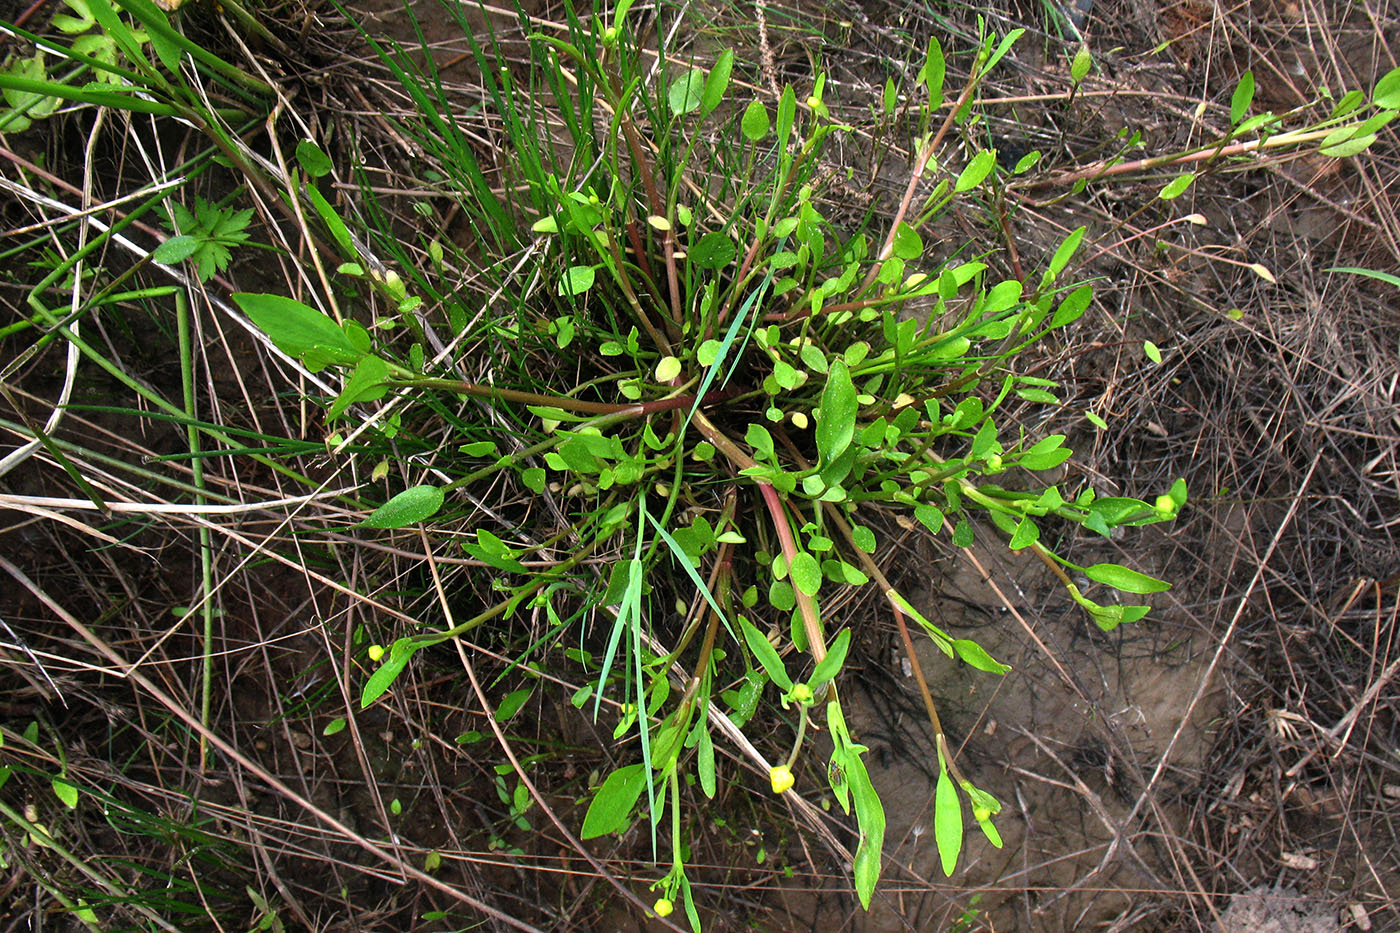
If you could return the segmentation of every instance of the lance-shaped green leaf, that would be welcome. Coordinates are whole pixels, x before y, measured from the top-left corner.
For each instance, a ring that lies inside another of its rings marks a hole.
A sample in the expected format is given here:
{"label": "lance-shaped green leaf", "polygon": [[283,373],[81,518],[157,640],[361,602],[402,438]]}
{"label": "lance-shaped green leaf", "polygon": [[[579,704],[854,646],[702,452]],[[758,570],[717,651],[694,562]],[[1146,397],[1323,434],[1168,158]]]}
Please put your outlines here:
{"label": "lance-shaped green leaf", "polygon": [[778,654],[770,642],[745,617],[739,616],[738,620],[746,642],[757,660],[772,681],[785,690],[790,690],[793,685]]}
{"label": "lance-shaped green leaf", "polygon": [[269,294],[235,293],[233,299],[254,324],[267,335],[279,349],[291,356],[302,359],[312,354],[322,356],[334,363],[356,363],[364,354],[351,341],[341,327],[325,314],[291,298]]}
{"label": "lance-shaped green leaf", "polygon": [[831,463],[849,447],[854,437],[855,424],[859,406],[857,393],[846,364],[841,359],[832,363],[821,398],[819,410],[816,415],[816,440],[822,463]]}
{"label": "lance-shaped green leaf", "polygon": [[1085,573],[1091,580],[1133,594],[1148,594],[1166,591],[1172,587],[1170,583],[1141,573],[1121,565],[1110,563],[1100,563],[1086,568]]}
{"label": "lance-shaped green leaf", "polygon": [[418,647],[411,638],[400,638],[393,644],[387,657],[366,683],[362,691],[361,708],[366,708],[372,704],[389,689],[402,672]]}
{"label": "lance-shaped green leaf", "polygon": [[956,867],[963,840],[963,821],[960,796],[949,774],[941,747],[939,753],[940,774],[936,785],[934,822],[935,838],[945,876],[951,876]]}
{"label": "lance-shaped green leaf", "polygon": [[631,812],[646,784],[646,770],[642,763],[622,767],[611,773],[599,788],[593,799],[585,816],[581,832],[582,839],[588,839],[617,832],[628,825]]}
{"label": "lance-shaped green leaf", "polygon": [[442,488],[424,484],[403,490],[381,506],[359,525],[363,527],[395,529],[426,520],[438,512],[444,503],[444,494]]}

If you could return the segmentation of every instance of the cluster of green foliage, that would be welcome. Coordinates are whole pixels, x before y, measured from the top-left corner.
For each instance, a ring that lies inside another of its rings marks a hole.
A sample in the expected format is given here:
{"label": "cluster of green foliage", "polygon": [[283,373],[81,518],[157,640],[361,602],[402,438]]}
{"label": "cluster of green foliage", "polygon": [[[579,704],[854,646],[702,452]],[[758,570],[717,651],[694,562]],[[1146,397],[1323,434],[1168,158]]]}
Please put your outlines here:
{"label": "cluster of green foliage", "polygon": [[[501,602],[445,629],[405,634],[373,655],[380,664],[362,687],[365,707],[389,691],[416,652],[527,608],[543,611],[553,627],[537,649],[562,651],[584,620],[606,620],[601,652],[573,651],[591,679],[573,701],[597,714],[606,696],[622,711],[615,737],[633,736],[638,757],[600,782],[581,828],[585,838],[626,831],[641,815],[653,832],[669,812],[673,867],[658,883],[660,914],[679,902],[700,926],[686,871],[682,778],[716,794],[715,728],[743,729],[770,688],[797,719],[791,754],[768,767],[772,792],[791,792],[810,716],[820,716],[834,741],[825,773],[834,798],[860,825],[853,881],[867,905],[879,875],[885,816],[858,743],[847,728],[838,685],[852,630],[828,624],[820,604],[842,588],[878,585],[894,614],[913,619],[943,653],[996,675],[1008,670],[974,642],[944,633],[887,582],[877,563],[879,517],[902,511],[961,548],[973,544],[976,514],[987,516],[1013,549],[1032,548],[1109,589],[1144,595],[1168,584],[1112,563],[1080,568],[1040,543],[1046,522],[1074,522],[1099,533],[1172,519],[1186,500],[1183,482],[1150,503],[1036,480],[1071,457],[1064,434],[1035,439],[997,422],[1008,398],[1057,405],[1053,382],[1013,371],[1018,355],[1089,309],[1091,286],[1061,282],[1085,234],[1074,230],[1031,284],[993,278],[989,262],[934,255],[919,232],[957,202],[993,198],[1008,176],[987,148],[953,172],[934,167],[931,156],[948,129],[975,119],[970,92],[1017,38],[979,42],[970,81],[949,114],[941,115],[945,66],[936,40],[910,94],[923,98],[913,142],[932,189],[880,236],[841,231],[822,214],[822,145],[848,128],[830,118],[821,74],[805,96],[789,85],[775,103],[729,101],[734,54],[649,81],[646,51],[634,45],[624,1],[608,23],[571,16],[568,40],[535,34],[530,87],[489,47],[477,47],[477,66],[509,137],[506,197],[491,187],[431,68],[398,48],[379,49],[421,111],[400,129],[441,160],[491,259],[533,249],[535,260],[512,274],[478,260],[500,302],[474,318],[389,237],[376,242],[404,272],[385,270],[338,231],[345,225],[322,197],[313,206],[345,253],[340,271],[387,298],[388,311],[367,327],[277,295],[237,294],[234,300],[279,348],[314,371],[336,366],[346,372],[340,395],[326,401],[328,421],[353,417],[355,406],[393,394],[442,410],[452,400],[484,399],[507,417],[509,430],[462,421],[458,458],[434,463],[451,481],[411,483],[363,521],[377,530],[455,520],[471,511],[453,493],[507,475],[523,490],[563,502],[572,526],[556,538],[522,544],[523,529],[477,527],[462,547],[493,574]],[[950,874],[963,842],[964,805],[994,845],[999,801],[958,772],[940,729],[935,837]],[[428,331],[445,326],[461,347],[489,348],[498,361],[490,385],[459,379],[450,360],[429,361]],[[1094,601],[1070,583],[1070,593],[1104,629],[1142,618],[1147,606]],[[543,144],[546,109],[564,121],[572,146],[566,156]],[[674,625],[658,624],[677,592],[697,594]],[[541,568],[524,562],[564,541],[574,554]],[[598,575],[587,557],[615,554],[610,573]],[[881,104],[892,117],[899,97],[892,81]],[[307,166],[321,158],[307,140],[299,150]],[[385,430],[361,423],[360,442]],[[403,443],[405,420],[389,428]]]}
{"label": "cluster of green foliage", "polygon": [[[66,42],[12,30],[33,45],[0,72],[0,129],[19,131],[70,103],[178,118],[212,143],[182,168],[193,178],[217,156],[281,206],[311,220],[334,256],[320,308],[281,295],[241,293],[234,300],[255,326],[307,373],[335,372],[339,392],[323,397],[332,455],[372,459],[362,532],[475,523],[461,544],[499,598],[472,617],[366,648],[374,668],[361,687],[364,708],[389,692],[417,652],[525,611],[541,613],[550,630],[525,652],[587,679],[572,701],[596,717],[606,700],[618,713],[614,738],[634,743],[635,758],[596,784],[581,829],[590,838],[670,822],[671,867],[657,882],[659,915],[681,903],[697,930],[701,922],[687,875],[686,789],[719,793],[715,741],[736,741],[779,794],[798,792],[798,774],[816,770],[860,830],[853,886],[867,906],[879,877],[885,814],[842,706],[841,682],[854,631],[821,611],[845,588],[876,586],[900,628],[910,618],[942,653],[995,676],[1008,670],[976,643],[941,631],[888,582],[877,561],[881,530],[902,516],[961,548],[990,533],[1056,567],[1070,595],[1103,630],[1140,620],[1149,609],[1118,597],[1162,592],[1168,584],[1118,564],[1076,565],[1047,544],[1072,524],[1101,535],[1173,519],[1187,501],[1181,480],[1149,501],[1070,487],[1057,477],[1072,453],[1064,435],[1028,436],[1003,414],[1009,401],[1058,406],[1055,383],[1017,371],[1023,351],[1077,321],[1092,305],[1092,287],[1069,279],[1085,230],[1072,231],[1029,279],[1001,278],[995,256],[967,257],[924,241],[930,226],[955,206],[1003,206],[1003,190],[1037,165],[1036,152],[1008,168],[989,147],[953,166],[948,134],[981,139],[974,91],[1019,37],[982,35],[965,54],[969,79],[946,100],[944,51],[934,39],[911,87],[890,82],[870,108],[915,156],[907,196],[892,221],[869,215],[851,231],[826,217],[824,147],[851,128],[832,118],[822,74],[771,99],[735,99],[735,54],[687,68],[639,44],[624,0],[606,17],[567,10],[565,35],[531,35],[529,62],[510,61],[493,41],[476,42],[458,4],[444,4],[472,42],[488,108],[505,137],[501,165],[483,165],[430,57],[368,39],[417,108],[398,130],[416,142],[477,234],[471,251],[422,235],[423,264],[363,189],[364,222],[349,218],[317,186],[334,165],[314,140],[301,140],[287,178],[274,178],[248,158],[237,134],[265,119],[271,89],[191,41],[147,0],[65,0],[71,12],[54,19]],[[1134,163],[1117,157],[1072,182],[1309,144],[1338,157],[1364,151],[1400,107],[1400,69],[1365,94],[1347,93],[1324,119],[1286,130],[1291,115],[1251,114],[1252,78],[1233,94],[1231,133],[1207,147]],[[192,210],[174,202],[165,178],[127,221],[161,205],[172,235],[149,258],[212,279],[247,238],[250,212],[194,197]],[[939,760],[934,836],[947,874],[962,852],[966,810],[994,846],[999,801],[959,771],[926,693]],[[126,378],[152,409],[187,426],[196,465],[202,436],[314,487],[282,462],[315,444],[256,436],[244,444],[195,417],[187,308],[177,305],[185,399],[181,406]],[[540,539],[538,527],[486,527],[464,493],[490,488],[549,503],[565,526]],[[786,758],[770,763],[742,735],[766,699],[787,710],[794,737]],[[50,330],[94,356],[42,297],[104,234],[32,290],[33,319],[5,328]],[[833,746],[824,768],[796,771],[819,719]],[[473,267],[488,304],[477,309],[446,270]],[[491,356],[490,381],[465,379],[467,356]],[[1194,170],[1167,182],[1160,197],[1178,198],[1199,174]],[[58,776],[52,790],[68,808],[77,805],[75,785]],[[498,787],[521,821],[529,794]],[[530,688],[512,693],[497,712],[506,718],[529,698]],[[1070,71],[1077,86],[1093,64],[1082,49]],[[1091,599],[1071,574],[1111,592]],[[445,424],[456,441],[446,452],[435,439]],[[430,477],[414,464],[434,453]]]}

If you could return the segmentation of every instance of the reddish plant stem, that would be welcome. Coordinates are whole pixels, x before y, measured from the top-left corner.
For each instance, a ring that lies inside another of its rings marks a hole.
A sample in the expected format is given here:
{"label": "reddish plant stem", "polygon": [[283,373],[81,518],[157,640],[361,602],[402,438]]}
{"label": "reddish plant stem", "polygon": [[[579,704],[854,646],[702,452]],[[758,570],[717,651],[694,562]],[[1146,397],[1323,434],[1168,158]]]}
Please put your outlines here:
{"label": "reddish plant stem", "polygon": [[[781,497],[771,483],[760,480],[756,483],[768,509],[790,570],[798,553]],[[692,421],[711,444],[736,466],[743,470],[759,465],[732,441],[702,413],[697,411]],[[818,664],[826,656],[826,650],[816,604],[794,584],[793,588],[802,618],[809,651]]]}

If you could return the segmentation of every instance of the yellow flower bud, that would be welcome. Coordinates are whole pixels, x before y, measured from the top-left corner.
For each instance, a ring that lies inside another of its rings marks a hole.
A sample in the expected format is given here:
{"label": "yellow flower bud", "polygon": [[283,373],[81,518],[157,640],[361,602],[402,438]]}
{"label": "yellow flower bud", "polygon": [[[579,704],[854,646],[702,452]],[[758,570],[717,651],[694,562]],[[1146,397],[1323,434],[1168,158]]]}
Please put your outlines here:
{"label": "yellow flower bud", "polygon": [[368,648],[368,655],[371,661],[376,662],[380,661],[384,655],[385,651],[384,647],[379,644],[371,644]]}
{"label": "yellow flower bud", "polygon": [[977,806],[973,808],[973,815],[975,820],[980,823],[989,819],[992,815],[989,808],[982,806]]}
{"label": "yellow flower bud", "polygon": [[1154,504],[1155,509],[1159,514],[1166,515],[1171,515],[1175,513],[1177,508],[1175,501],[1170,495],[1164,494],[1157,497]]}
{"label": "yellow flower bud", "polygon": [[658,917],[664,918],[670,915],[674,909],[674,905],[672,901],[664,897],[657,900],[653,905],[653,909]]}
{"label": "yellow flower bud", "polygon": [[795,780],[790,767],[786,765],[779,765],[770,770],[770,783],[774,794],[781,795],[793,787]]}

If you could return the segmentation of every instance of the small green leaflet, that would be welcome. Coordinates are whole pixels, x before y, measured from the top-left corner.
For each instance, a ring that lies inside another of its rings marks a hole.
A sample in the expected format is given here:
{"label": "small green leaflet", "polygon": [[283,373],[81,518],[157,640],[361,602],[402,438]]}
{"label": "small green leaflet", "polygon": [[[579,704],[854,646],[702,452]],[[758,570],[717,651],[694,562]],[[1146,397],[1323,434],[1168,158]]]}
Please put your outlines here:
{"label": "small green leaflet", "polygon": [[746,642],[756,659],[772,681],[786,691],[791,689],[793,684],[785,669],[779,656],[770,642],[744,616],[739,616],[738,621]]}
{"label": "small green leaflet", "polygon": [[596,272],[592,266],[572,266],[561,276],[558,286],[558,294],[562,297],[570,297],[582,294],[589,290],[595,282]]}
{"label": "small green leaflet", "polygon": [[495,712],[495,718],[497,722],[503,723],[508,721],[520,710],[533,692],[533,687],[525,687],[512,692],[505,697],[498,706]]}
{"label": "small green leaflet", "polygon": [[1166,591],[1172,587],[1170,583],[1154,578],[1118,564],[1108,563],[1099,563],[1085,569],[1085,574],[1089,579],[1125,592],[1142,595]]}
{"label": "small green leaflet", "polygon": [[701,99],[700,116],[706,116],[718,107],[729,85],[734,59],[733,50],[725,50],[719,57],[705,81]]}
{"label": "small green leaflet", "polygon": [[759,142],[768,135],[771,127],[771,121],[765,106],[760,100],[755,99],[747,107],[741,122],[741,129],[745,137],[752,142]]}
{"label": "small green leaflet", "polygon": [[327,422],[333,421],[343,413],[350,405],[363,401],[372,401],[382,397],[387,390],[384,384],[389,375],[389,367],[385,361],[375,356],[365,356],[357,365],[340,394],[334,401],[327,414]]}
{"label": "small green leaflet", "polygon": [[715,270],[725,267],[733,261],[737,251],[733,242],[724,232],[712,231],[703,235],[687,252],[689,260],[702,269]]}
{"label": "small green leaflet", "polygon": [[716,769],[713,743],[707,728],[702,723],[700,736],[696,751],[696,767],[701,787],[707,798],[713,799],[716,792]]}
{"label": "small green leaflet", "polygon": [[392,645],[388,656],[383,663],[371,676],[362,690],[361,709],[369,707],[387,691],[402,672],[418,647],[410,638],[400,638]]}
{"label": "small green leaflet", "polygon": [[955,192],[964,192],[976,187],[982,183],[994,168],[996,160],[996,150],[982,150],[971,160],[960,174],[954,186]]}
{"label": "small green leaflet", "polygon": [[849,648],[851,631],[844,628],[834,639],[825,656],[815,669],[809,682],[809,686],[817,687],[833,679],[839,672],[844,663]]}
{"label": "small green leaflet", "polygon": [[1081,44],[1076,52],[1071,65],[1071,75],[1072,83],[1076,86],[1080,84],[1089,73],[1093,62],[1092,55],[1087,45]]}
{"label": "small green leaflet", "polygon": [[342,328],[326,315],[291,298],[269,294],[235,293],[233,299],[254,324],[272,339],[275,345],[290,356],[306,360],[309,356],[322,357],[332,363],[355,363],[365,354],[355,346]]}
{"label": "small green leaflet", "polygon": [[705,87],[706,79],[704,71],[698,68],[691,69],[671,83],[668,93],[668,101],[671,111],[677,115],[688,114],[700,108]]}
{"label": "small green leaflet", "polygon": [[1400,67],[1392,70],[1378,80],[1373,92],[1372,101],[1376,107],[1387,109],[1400,109]]}
{"label": "small green leaflet", "polygon": [[997,661],[976,642],[965,639],[952,639],[951,644],[953,649],[961,659],[976,669],[995,674],[1004,674],[1012,670],[1010,666]]}
{"label": "small green leaflet", "polygon": [[859,409],[858,396],[845,362],[838,360],[832,363],[822,395],[817,418],[816,439],[821,461],[828,465],[846,451],[854,437],[856,417]]}
{"label": "small green leaflet", "polygon": [[789,571],[793,584],[806,596],[815,596],[819,591],[822,579],[820,564],[814,556],[804,551],[797,554],[794,558]]}
{"label": "small green leaflet", "polygon": [[945,876],[951,876],[956,867],[963,840],[963,821],[961,809],[961,801],[956,788],[948,773],[947,767],[940,748],[940,774],[936,785],[934,822],[935,838]]}
{"label": "small green leaflet", "polygon": [[1162,200],[1171,200],[1177,198],[1187,190],[1196,178],[1195,174],[1189,172],[1177,176],[1160,190],[1158,198]]}
{"label": "small green leaflet", "polygon": [[360,527],[395,529],[426,520],[438,512],[444,504],[444,493],[440,487],[425,484],[408,488],[399,493],[378,508],[366,519],[360,523]]}
{"label": "small green leaflet", "polygon": [[78,804],[79,794],[76,786],[62,778],[54,778],[51,783],[52,788],[56,796],[70,809],[75,809]]}
{"label": "small green leaflet", "polygon": [[1239,124],[1247,114],[1254,97],[1255,89],[1255,82],[1252,71],[1247,70],[1242,76],[1232,96],[1231,105],[1231,124]]}
{"label": "small green leaflet", "polygon": [[620,768],[610,774],[599,788],[587,811],[581,831],[581,838],[589,839],[617,832],[628,825],[631,812],[646,784],[645,765],[638,763]]}
{"label": "small green leaflet", "polygon": [[304,138],[298,142],[296,149],[296,159],[306,173],[313,178],[318,178],[329,174],[333,167],[329,158],[314,141],[308,138]]}

